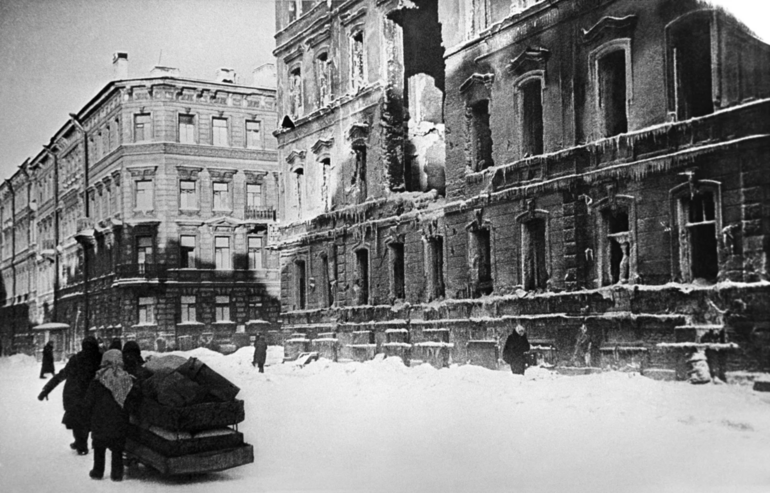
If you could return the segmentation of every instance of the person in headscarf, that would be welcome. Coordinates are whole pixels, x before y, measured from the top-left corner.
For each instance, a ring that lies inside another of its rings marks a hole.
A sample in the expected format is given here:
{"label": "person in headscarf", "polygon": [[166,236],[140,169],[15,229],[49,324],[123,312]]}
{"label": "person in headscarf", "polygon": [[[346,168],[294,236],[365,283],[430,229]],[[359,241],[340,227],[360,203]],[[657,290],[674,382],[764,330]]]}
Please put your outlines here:
{"label": "person in headscarf", "polygon": [[129,423],[129,413],[138,403],[139,394],[134,383],[134,377],[124,370],[123,355],[119,350],[113,349],[105,352],[102,358],[101,366],[88,388],[84,403],[85,411],[89,419],[94,455],[93,468],[88,475],[93,479],[102,479],[105,468],[106,449],[111,450],[111,469],[110,476],[113,481],[121,481],[123,477],[123,454]]}
{"label": "person in headscarf", "polygon": [[66,380],[63,392],[63,405],[65,413],[62,422],[72,433],[75,441],[69,446],[80,455],[88,454],[88,439],[89,431],[88,422],[83,412],[83,399],[90,383],[99,367],[101,357],[98,344],[94,337],[88,336],[82,340],[82,350],[69,359],[64,369],[59,372],[45,385],[37,399],[41,400],[46,399],[48,395],[61,381]]}
{"label": "person in headscarf", "polygon": [[141,350],[137,342],[133,341],[127,341],[123,347],[122,352],[125,371],[139,380],[142,380],[151,376],[151,372],[143,367],[145,361],[141,355]]}
{"label": "person in headscarf", "polygon": [[56,373],[54,365],[54,347],[53,342],[49,340],[45,345],[43,349],[42,364],[40,375],[40,379],[44,379],[46,374],[51,373],[54,377]]}
{"label": "person in headscarf", "polygon": [[526,363],[525,353],[530,350],[530,345],[528,341],[525,329],[521,324],[517,325],[506,341],[503,351],[503,360],[510,364],[511,370],[513,374],[519,374],[523,375],[525,371]]}
{"label": "person in headscarf", "polygon": [[113,338],[108,349],[114,349],[121,350],[122,348],[122,343],[120,339],[118,338]]}

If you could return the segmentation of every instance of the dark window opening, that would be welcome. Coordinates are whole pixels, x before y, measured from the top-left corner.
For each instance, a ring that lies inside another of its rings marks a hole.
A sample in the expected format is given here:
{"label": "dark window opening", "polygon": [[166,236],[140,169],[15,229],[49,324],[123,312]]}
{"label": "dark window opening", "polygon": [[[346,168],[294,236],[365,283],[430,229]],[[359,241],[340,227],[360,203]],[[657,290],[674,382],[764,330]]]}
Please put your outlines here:
{"label": "dark window opening", "polygon": [[608,213],[607,218],[609,250],[609,279],[611,284],[628,281],[629,276],[629,243],[630,239],[629,234],[629,221],[628,214],[624,212]]}
{"label": "dark window opening", "polygon": [[391,260],[392,290],[391,294],[394,299],[405,299],[405,272],[404,245],[401,243],[393,243],[388,247],[390,248]]}
{"label": "dark window opening", "polygon": [[542,81],[539,79],[534,79],[525,83],[520,87],[521,97],[522,156],[531,156],[543,154],[543,134],[544,130],[543,119],[542,90]]}
{"label": "dark window opening", "polygon": [[626,50],[616,50],[598,59],[598,102],[603,122],[603,131],[605,138],[627,132],[628,127],[626,108],[627,98],[626,61]]}
{"label": "dark window opening", "polygon": [[542,219],[534,219],[525,223],[524,232],[525,232],[523,257],[524,261],[524,289],[531,290],[545,289],[547,280],[546,261],[545,255],[546,251],[545,226],[545,221]]}
{"label": "dark window opening", "polygon": [[677,117],[681,120],[711,114],[714,110],[712,88],[711,31],[710,20],[697,16],[681,22],[672,35],[672,52],[675,88]]}
{"label": "dark window opening", "polygon": [[494,165],[492,157],[492,149],[493,145],[490,125],[489,100],[484,99],[471,106],[471,127],[472,150],[475,167],[475,171],[481,171]]}
{"label": "dark window opening", "polygon": [[476,296],[479,296],[491,294],[493,290],[492,267],[491,242],[490,229],[479,229],[473,233],[474,243],[472,252],[473,266],[477,279]]}
{"label": "dark window opening", "polygon": [[324,211],[329,211],[331,208],[331,162],[330,158],[325,158],[321,160],[322,170],[322,184],[321,189],[322,201],[324,205]]}
{"label": "dark window opening", "polygon": [[442,237],[437,237],[428,240],[428,270],[429,274],[428,283],[430,300],[437,299],[445,295],[444,271],[443,272],[444,256],[444,242]]}
{"label": "dark window opening", "polygon": [[196,240],[195,236],[187,235],[180,236],[180,268],[196,268],[195,255],[195,246]]}
{"label": "dark window opening", "polygon": [[688,222],[687,227],[689,231],[691,273],[693,279],[701,279],[711,282],[716,282],[718,274],[718,263],[715,206],[714,195],[709,192],[704,192],[694,196],[688,203]]}
{"label": "dark window opening", "polygon": [[366,146],[354,146],[355,160],[355,168],[353,178],[353,184],[358,187],[358,203],[363,203],[367,198],[368,194],[366,177],[367,175],[367,150]]}
{"label": "dark window opening", "polygon": [[356,252],[357,264],[357,277],[354,283],[354,294],[356,297],[355,301],[359,305],[363,305],[368,304],[369,300],[369,256],[367,250],[360,250]]}
{"label": "dark window opening", "polygon": [[296,295],[297,309],[302,310],[306,308],[306,296],[307,280],[306,263],[302,260],[295,261],[296,285]]}
{"label": "dark window opening", "polygon": [[321,256],[322,263],[322,267],[323,285],[325,289],[326,298],[325,301],[325,305],[329,307],[333,306],[334,302],[334,285],[332,282],[333,277],[330,271],[331,264],[330,264],[328,256]]}

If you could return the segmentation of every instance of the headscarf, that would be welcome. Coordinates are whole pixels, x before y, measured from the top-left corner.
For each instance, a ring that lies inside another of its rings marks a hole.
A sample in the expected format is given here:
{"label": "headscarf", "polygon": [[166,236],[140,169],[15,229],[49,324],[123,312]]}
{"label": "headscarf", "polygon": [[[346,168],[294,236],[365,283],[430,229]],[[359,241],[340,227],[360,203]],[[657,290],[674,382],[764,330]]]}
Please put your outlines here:
{"label": "headscarf", "polygon": [[95,378],[109,390],[117,403],[122,407],[133,385],[133,379],[123,368],[123,356],[120,350],[107,350],[102,357],[101,367],[97,372]]}

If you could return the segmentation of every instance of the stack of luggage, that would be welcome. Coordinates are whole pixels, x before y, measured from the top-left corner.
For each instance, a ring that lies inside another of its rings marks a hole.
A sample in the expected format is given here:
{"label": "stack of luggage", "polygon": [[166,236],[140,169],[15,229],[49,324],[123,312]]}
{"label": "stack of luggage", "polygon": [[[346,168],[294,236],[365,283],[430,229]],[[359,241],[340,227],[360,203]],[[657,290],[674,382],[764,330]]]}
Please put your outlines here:
{"label": "stack of luggage", "polygon": [[201,473],[222,470],[253,462],[253,446],[244,443],[243,435],[237,430],[237,425],[244,420],[244,402],[235,398],[240,389],[229,381],[195,358],[186,359],[178,356],[166,356],[150,360],[145,366],[148,376],[141,383],[143,398],[137,411],[131,415],[131,424],[126,446],[128,456],[165,474],[180,474]]}

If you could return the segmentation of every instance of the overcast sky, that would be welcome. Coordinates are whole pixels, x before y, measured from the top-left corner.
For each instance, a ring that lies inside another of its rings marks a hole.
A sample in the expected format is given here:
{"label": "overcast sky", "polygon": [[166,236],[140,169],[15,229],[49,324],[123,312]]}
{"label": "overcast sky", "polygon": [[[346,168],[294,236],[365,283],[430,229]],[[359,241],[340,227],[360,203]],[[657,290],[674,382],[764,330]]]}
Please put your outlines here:
{"label": "overcast sky", "polygon": [[[129,77],[143,77],[157,64],[179,68],[183,77],[213,79],[219,67],[234,67],[241,83],[250,83],[252,69],[272,60],[271,52],[274,47],[274,0],[0,0],[0,180],[7,179],[26,158],[35,156],[67,119],[69,113],[79,111],[112,77],[111,55],[116,51],[129,52]],[[770,40],[770,0],[710,0],[715,3],[725,4],[765,40]]]}

